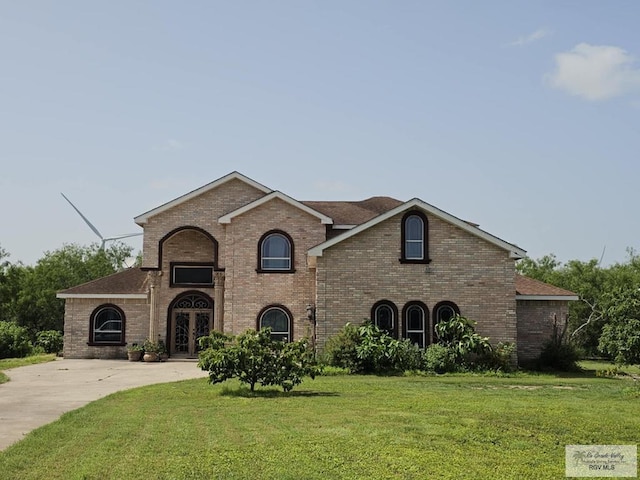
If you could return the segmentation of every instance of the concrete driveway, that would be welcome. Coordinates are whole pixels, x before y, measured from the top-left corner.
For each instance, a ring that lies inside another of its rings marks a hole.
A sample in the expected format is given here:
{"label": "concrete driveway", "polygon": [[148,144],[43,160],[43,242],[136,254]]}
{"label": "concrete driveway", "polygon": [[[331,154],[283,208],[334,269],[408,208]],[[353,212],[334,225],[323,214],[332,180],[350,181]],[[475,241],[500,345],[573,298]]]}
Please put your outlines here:
{"label": "concrete driveway", "polygon": [[55,420],[64,413],[115,392],[145,385],[197,378],[205,378],[208,373],[198,369],[195,361],[171,360],[161,363],[130,362],[125,360],[83,360],[57,359],[56,361],[6,370],[5,374],[10,377],[10,381],[0,385],[0,451],[20,440],[32,430]]}

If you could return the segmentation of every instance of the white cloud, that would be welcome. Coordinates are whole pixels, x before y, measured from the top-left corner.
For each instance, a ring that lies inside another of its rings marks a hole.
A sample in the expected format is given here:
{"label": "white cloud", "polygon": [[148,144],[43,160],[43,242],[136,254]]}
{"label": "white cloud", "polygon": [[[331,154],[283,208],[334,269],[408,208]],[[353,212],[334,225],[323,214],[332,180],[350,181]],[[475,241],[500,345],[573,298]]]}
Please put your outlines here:
{"label": "white cloud", "polygon": [[559,53],[555,55],[556,69],[545,77],[548,83],[553,87],[567,92],[572,95],[582,97],[592,101],[603,100],[633,92],[640,92],[640,68],[634,65],[635,59],[623,49],[615,46],[599,46],[581,43],[568,52]]}
{"label": "white cloud", "polygon": [[551,35],[551,31],[545,28],[541,28],[530,34],[526,36],[521,36],[516,40],[508,44],[511,46],[523,46],[532,43],[545,37]]}

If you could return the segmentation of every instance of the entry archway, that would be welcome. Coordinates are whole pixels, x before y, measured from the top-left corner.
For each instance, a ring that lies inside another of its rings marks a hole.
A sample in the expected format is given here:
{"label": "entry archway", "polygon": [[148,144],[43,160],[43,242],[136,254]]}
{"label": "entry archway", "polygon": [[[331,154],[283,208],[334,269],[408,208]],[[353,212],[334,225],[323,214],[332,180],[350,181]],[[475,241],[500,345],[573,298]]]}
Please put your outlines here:
{"label": "entry archway", "polygon": [[214,326],[214,319],[213,300],[207,294],[197,291],[189,291],[179,295],[174,299],[169,308],[169,347],[171,355],[192,357],[196,356],[199,349],[198,341],[200,337],[209,335]]}

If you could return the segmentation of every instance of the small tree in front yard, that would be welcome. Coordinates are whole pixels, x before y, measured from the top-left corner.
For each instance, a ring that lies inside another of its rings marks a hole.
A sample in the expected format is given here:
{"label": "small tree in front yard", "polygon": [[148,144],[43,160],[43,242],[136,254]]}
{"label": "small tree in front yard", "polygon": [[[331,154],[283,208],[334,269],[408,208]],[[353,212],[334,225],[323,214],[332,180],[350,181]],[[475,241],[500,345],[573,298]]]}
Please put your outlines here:
{"label": "small tree in front yard", "polygon": [[201,338],[200,343],[203,349],[199,354],[198,366],[209,373],[209,379],[212,384],[220,383],[232,378],[237,378],[240,382],[248,384],[253,393],[257,384],[264,386],[277,385],[287,392],[300,384],[305,376],[315,377],[318,370],[313,354],[306,340],[301,340],[294,342],[285,342],[271,339],[271,329],[266,328],[259,331],[249,330],[235,337],[213,332],[210,336]]}

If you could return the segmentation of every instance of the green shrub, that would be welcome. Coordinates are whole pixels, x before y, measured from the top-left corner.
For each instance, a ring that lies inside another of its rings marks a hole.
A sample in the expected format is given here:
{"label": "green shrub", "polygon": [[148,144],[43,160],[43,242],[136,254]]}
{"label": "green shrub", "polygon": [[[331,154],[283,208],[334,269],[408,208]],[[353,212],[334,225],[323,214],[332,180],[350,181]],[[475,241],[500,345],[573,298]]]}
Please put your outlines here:
{"label": "green shrub", "polygon": [[559,342],[552,339],[544,343],[542,350],[535,364],[536,369],[541,370],[574,371],[581,370],[577,363],[579,359],[576,349],[573,344],[565,342]]}
{"label": "green shrub", "polygon": [[423,366],[421,351],[408,340],[396,340],[370,322],[366,322],[358,327],[347,323],[339,333],[328,340],[323,355],[323,361],[330,366],[347,369],[353,373],[398,373],[408,370],[420,370]]}
{"label": "green shrub", "polygon": [[435,327],[435,331],[438,344],[448,347],[454,354],[457,362],[461,364],[468,360],[468,356],[472,354],[480,355],[485,354],[491,350],[491,346],[487,337],[482,337],[475,332],[475,322],[462,316],[456,314],[448,320],[438,322]]}
{"label": "green shrub", "polygon": [[38,332],[36,339],[35,346],[38,347],[42,347],[44,353],[52,353],[57,354],[62,351],[63,347],[63,337],[62,333],[56,330],[48,330],[44,331]]}
{"label": "green shrub", "polygon": [[212,384],[220,383],[232,378],[237,378],[240,382],[248,384],[253,392],[257,383],[263,386],[275,385],[281,386],[286,393],[300,384],[305,376],[315,377],[319,370],[307,341],[285,342],[271,339],[271,330],[267,328],[259,331],[249,330],[235,337],[225,335],[215,332],[207,337],[200,339],[200,344],[203,349],[199,354],[198,366],[209,373],[209,379]]}
{"label": "green shrub", "polygon": [[470,359],[470,367],[475,370],[511,372],[514,368],[513,355],[516,349],[516,344],[509,342],[499,342],[497,345]]}
{"label": "green shrub", "polygon": [[421,350],[408,340],[398,340],[393,338],[373,324],[366,323],[358,329],[360,340],[356,348],[358,363],[354,372],[367,373],[398,373],[408,370],[418,370],[422,368]]}
{"label": "green shrub", "polygon": [[456,355],[449,347],[439,344],[432,344],[427,347],[424,352],[424,369],[430,372],[443,373],[453,372],[458,371],[459,367],[456,361]]}
{"label": "green shrub", "polygon": [[624,320],[617,319],[608,324],[603,327],[602,334],[599,340],[599,350],[608,355],[619,365],[627,365],[640,364],[640,320],[633,318],[624,318]]}
{"label": "green shrub", "polygon": [[8,322],[0,321],[0,358],[18,358],[28,356],[32,351],[33,347],[30,341],[28,331],[24,328],[12,322]]}
{"label": "green shrub", "polygon": [[324,364],[354,371],[358,368],[359,362],[357,351],[357,347],[361,340],[358,327],[349,323],[347,323],[340,331],[339,333],[329,338],[325,344],[322,356],[322,360]]}

